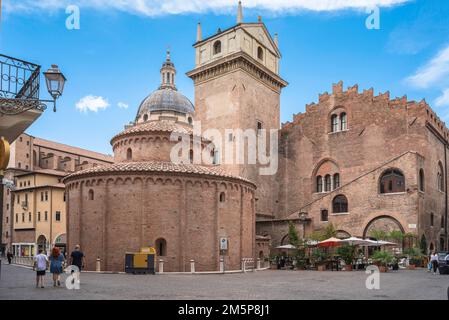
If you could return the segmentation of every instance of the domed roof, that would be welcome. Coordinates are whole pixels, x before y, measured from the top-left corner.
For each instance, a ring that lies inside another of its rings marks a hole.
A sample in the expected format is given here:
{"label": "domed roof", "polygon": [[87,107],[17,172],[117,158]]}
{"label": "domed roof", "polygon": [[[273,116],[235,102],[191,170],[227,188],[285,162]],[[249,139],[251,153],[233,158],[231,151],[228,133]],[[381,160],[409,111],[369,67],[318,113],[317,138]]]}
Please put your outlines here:
{"label": "domed roof", "polygon": [[194,113],[194,107],[190,100],[182,94],[175,89],[169,88],[160,88],[152,93],[146,97],[140,105],[137,114],[137,118],[154,111],[173,111],[183,113]]}
{"label": "domed roof", "polygon": [[194,113],[194,106],[187,97],[177,91],[175,84],[176,69],[173,63],[170,59],[170,53],[168,50],[166,60],[162,65],[160,72],[161,76],[161,84],[159,88],[146,97],[140,105],[136,117],[136,121],[145,115],[149,116],[149,113],[157,111],[172,111],[186,114],[190,114]]}

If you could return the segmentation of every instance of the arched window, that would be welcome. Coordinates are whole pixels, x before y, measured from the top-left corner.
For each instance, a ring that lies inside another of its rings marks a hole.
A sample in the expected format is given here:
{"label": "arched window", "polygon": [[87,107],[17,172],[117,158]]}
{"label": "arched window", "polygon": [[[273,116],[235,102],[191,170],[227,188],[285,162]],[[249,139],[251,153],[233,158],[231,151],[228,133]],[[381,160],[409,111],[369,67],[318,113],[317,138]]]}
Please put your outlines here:
{"label": "arched window", "polygon": [[434,225],[434,215],[432,212],[430,215],[430,226],[433,227]]}
{"label": "arched window", "polygon": [[157,256],[166,256],[167,254],[167,244],[165,239],[161,238],[160,238],[155,241],[156,252]]}
{"label": "arched window", "polygon": [[216,41],[213,46],[213,54],[215,55],[221,53],[221,41]]}
{"label": "arched window", "polygon": [[441,219],[441,229],[444,229],[445,227],[445,216],[446,215],[442,214]]}
{"label": "arched window", "polygon": [[340,177],[338,173],[336,173],[335,175],[334,173],[333,180],[333,189],[339,188],[340,186]]}
{"label": "arched window", "polygon": [[193,123],[192,117],[188,117],[188,122],[191,126]]}
{"label": "arched window", "polygon": [[148,114],[145,114],[143,117],[143,121],[146,121],[144,122],[148,121]]}
{"label": "arched window", "polygon": [[345,112],[344,112],[340,114],[340,116],[341,130],[343,131],[347,129],[347,116]]}
{"label": "arched window", "polygon": [[424,192],[425,188],[425,178],[423,169],[420,169],[419,174],[419,190],[423,192]]}
{"label": "arched window", "polygon": [[94,200],[94,192],[91,188],[88,193],[88,199],[90,200]]}
{"label": "arched window", "polygon": [[224,201],[225,203],[226,197],[226,196],[224,192],[221,192],[219,197],[219,201],[223,203]]}
{"label": "arched window", "polygon": [[132,150],[133,149],[129,148],[127,150],[127,160],[132,160]]}
{"label": "arched window", "polygon": [[438,164],[437,180],[438,190],[443,191],[444,193],[445,187],[445,183],[443,166],[442,165],[440,161]]}
{"label": "arched window", "polygon": [[258,59],[263,60],[263,49],[259,46],[257,50],[257,55]]}
{"label": "arched window", "polygon": [[325,179],[325,190],[323,191],[327,192],[331,191],[331,177],[330,175],[326,175],[324,181]]}
{"label": "arched window", "polygon": [[338,115],[335,115],[335,114],[331,116],[331,132],[338,132],[339,130],[339,126]]}
{"label": "arched window", "polygon": [[343,195],[337,195],[333,200],[333,213],[347,213],[348,211],[348,203],[347,198]]}
{"label": "arched window", "polygon": [[189,157],[190,163],[193,163],[194,157],[194,155],[193,150],[190,150],[189,153]]}
{"label": "arched window", "polygon": [[319,192],[323,192],[323,183],[322,176],[317,176],[316,179],[316,192],[321,193]]}
{"label": "arched window", "polygon": [[384,194],[386,193],[390,193],[405,192],[405,180],[404,176],[401,171],[400,171],[396,169],[387,169],[383,174],[380,180],[380,193]]}

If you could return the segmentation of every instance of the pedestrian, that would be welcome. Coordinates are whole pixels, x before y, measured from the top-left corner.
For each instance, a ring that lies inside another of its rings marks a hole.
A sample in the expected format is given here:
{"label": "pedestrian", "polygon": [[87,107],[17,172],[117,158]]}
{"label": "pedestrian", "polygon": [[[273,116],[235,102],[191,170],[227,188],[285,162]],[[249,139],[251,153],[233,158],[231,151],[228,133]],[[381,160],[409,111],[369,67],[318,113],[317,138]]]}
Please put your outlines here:
{"label": "pedestrian", "polygon": [[83,253],[80,249],[80,245],[77,245],[76,244],[75,249],[71,254],[70,260],[70,264],[78,267],[80,272],[84,268],[85,264],[85,257]]}
{"label": "pedestrian", "polygon": [[48,261],[49,263],[47,256],[44,254],[42,249],[38,249],[38,256],[37,254],[34,258],[33,271],[36,270],[36,288],[38,288],[40,282],[41,288],[44,288],[44,278],[48,265]]}
{"label": "pedestrian", "polygon": [[53,279],[54,287],[59,286],[61,285],[60,280],[60,275],[63,271],[63,267],[62,267],[64,260],[65,260],[63,255],[57,247],[54,247],[52,250],[49,260],[50,260],[50,271],[53,275]]}
{"label": "pedestrian", "polygon": [[437,255],[435,251],[434,250],[431,256],[431,261],[434,275],[436,275],[436,273],[438,266],[438,253]]}
{"label": "pedestrian", "polygon": [[13,256],[13,255],[8,249],[7,256],[8,264],[11,264]]}

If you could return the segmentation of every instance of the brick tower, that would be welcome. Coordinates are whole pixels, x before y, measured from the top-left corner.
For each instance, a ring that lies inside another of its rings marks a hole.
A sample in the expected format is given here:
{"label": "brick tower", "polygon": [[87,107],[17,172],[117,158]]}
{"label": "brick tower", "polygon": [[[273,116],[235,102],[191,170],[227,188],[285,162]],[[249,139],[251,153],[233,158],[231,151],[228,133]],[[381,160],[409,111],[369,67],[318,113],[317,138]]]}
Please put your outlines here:
{"label": "brick tower", "polygon": [[[254,23],[244,23],[241,4],[239,1],[237,24],[223,31],[218,29],[217,33],[202,40],[200,23],[198,25],[197,40],[194,46],[196,53],[195,68],[186,74],[194,81],[195,91],[195,104],[196,114],[195,121],[201,121],[201,127],[203,132],[208,129],[218,129],[222,136],[222,144],[235,141],[236,137],[228,129],[239,129],[243,130],[252,129],[257,136],[261,129],[266,129],[268,134],[273,129],[280,129],[280,90],[288,84],[279,75],[279,61],[281,57],[277,43],[277,36],[273,39],[261,19]],[[260,175],[261,163],[249,164],[245,150],[245,163],[226,163],[225,156],[228,149],[218,156],[220,163],[232,174],[245,177],[257,184],[256,200],[256,213],[273,215],[277,198],[272,193],[275,181],[275,175]],[[237,152],[236,147],[234,151],[234,159]]]}

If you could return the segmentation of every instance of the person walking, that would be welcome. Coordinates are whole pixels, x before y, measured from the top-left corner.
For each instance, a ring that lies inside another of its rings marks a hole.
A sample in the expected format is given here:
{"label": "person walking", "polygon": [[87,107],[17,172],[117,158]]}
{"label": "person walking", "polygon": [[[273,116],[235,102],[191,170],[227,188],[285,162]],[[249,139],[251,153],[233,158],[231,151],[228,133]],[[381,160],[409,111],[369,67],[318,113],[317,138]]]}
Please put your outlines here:
{"label": "person walking", "polygon": [[63,255],[57,247],[54,247],[52,250],[49,260],[50,260],[50,271],[53,275],[53,279],[54,287],[59,286],[61,285],[60,280],[60,275],[63,271],[63,266],[62,268],[63,263],[65,260]]}
{"label": "person walking", "polygon": [[34,258],[33,271],[36,270],[36,288],[38,288],[40,283],[41,288],[44,288],[44,278],[48,265],[48,261],[49,263],[47,256],[44,254],[42,249],[38,249],[38,256],[37,254]]}
{"label": "person walking", "polygon": [[13,255],[8,249],[7,256],[8,264],[11,264],[13,256]]}
{"label": "person walking", "polygon": [[438,253],[437,255],[435,251],[433,251],[431,257],[431,261],[434,275],[436,275],[436,273],[438,266]]}
{"label": "person walking", "polygon": [[76,244],[75,249],[71,254],[70,259],[70,264],[78,267],[80,272],[81,272],[82,268],[84,268],[85,264],[85,258],[84,254],[80,249],[80,245],[77,245]]}

